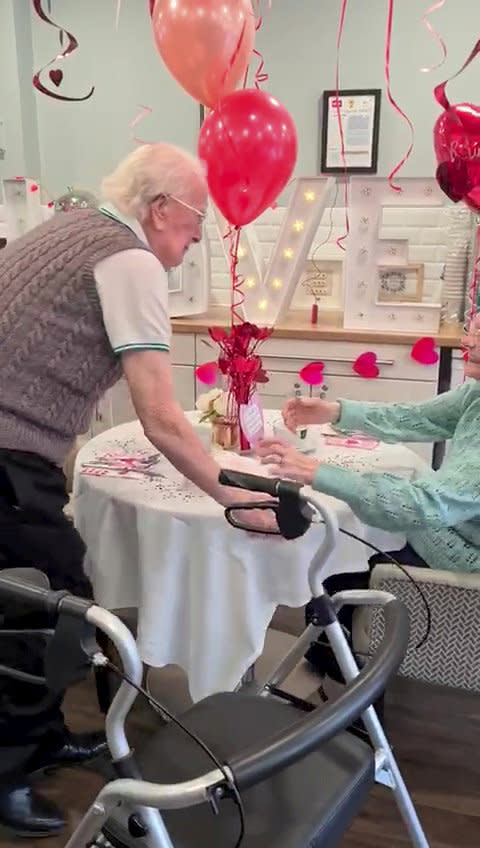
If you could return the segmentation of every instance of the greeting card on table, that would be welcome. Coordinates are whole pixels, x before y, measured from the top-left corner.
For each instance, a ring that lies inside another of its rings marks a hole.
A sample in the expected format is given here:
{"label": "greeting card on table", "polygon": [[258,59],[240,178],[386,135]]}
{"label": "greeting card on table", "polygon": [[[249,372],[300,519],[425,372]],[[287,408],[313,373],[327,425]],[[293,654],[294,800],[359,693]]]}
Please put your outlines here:
{"label": "greeting card on table", "polygon": [[255,446],[258,442],[262,440],[264,436],[264,417],[261,402],[258,393],[254,393],[251,398],[248,404],[242,404],[239,408],[239,416],[241,429],[245,436],[251,446]]}
{"label": "greeting card on table", "polygon": [[339,436],[326,436],[323,443],[328,446],[351,448],[356,448],[366,450],[373,450],[377,448],[380,443],[378,440],[370,439],[360,436],[341,437]]}
{"label": "greeting card on table", "polygon": [[107,477],[120,477],[140,480],[149,477],[165,477],[156,467],[161,458],[161,454],[148,454],[140,453],[128,455],[118,451],[110,451],[93,458],[82,466],[81,473],[88,476]]}

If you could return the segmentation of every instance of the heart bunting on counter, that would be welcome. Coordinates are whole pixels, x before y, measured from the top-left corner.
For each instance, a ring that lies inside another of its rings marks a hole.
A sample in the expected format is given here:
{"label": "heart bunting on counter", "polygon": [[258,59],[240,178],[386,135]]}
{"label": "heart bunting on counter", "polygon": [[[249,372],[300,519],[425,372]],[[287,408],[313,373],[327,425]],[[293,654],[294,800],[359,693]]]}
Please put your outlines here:
{"label": "heart bunting on counter", "polygon": [[431,337],[423,337],[416,341],[411,350],[410,355],[412,359],[421,364],[426,365],[433,365],[437,363],[439,359],[439,355],[435,347],[435,340]]}
{"label": "heart bunting on counter", "polygon": [[375,352],[367,351],[358,356],[352,366],[354,372],[361,377],[368,379],[374,379],[378,377],[379,373],[379,369],[377,365],[377,356]]}
{"label": "heart bunting on counter", "polygon": [[217,362],[213,361],[211,362],[204,363],[197,367],[195,371],[195,375],[198,380],[205,385],[209,386],[213,386],[216,384],[218,375],[218,367]]}
{"label": "heart bunting on counter", "polygon": [[300,370],[299,375],[302,381],[311,387],[319,385],[323,383],[324,377],[323,370],[324,372],[324,363],[319,361],[315,362],[310,362]]}

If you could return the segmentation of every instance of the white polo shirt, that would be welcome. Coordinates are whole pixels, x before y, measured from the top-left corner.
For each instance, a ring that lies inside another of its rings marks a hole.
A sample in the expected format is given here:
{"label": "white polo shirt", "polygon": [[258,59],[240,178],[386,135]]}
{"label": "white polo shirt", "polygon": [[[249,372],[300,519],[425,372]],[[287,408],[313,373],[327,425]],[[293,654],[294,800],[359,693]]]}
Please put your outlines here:
{"label": "white polo shirt", "polygon": [[[168,276],[160,261],[150,252],[139,248],[126,250],[110,256],[96,264],[94,268],[94,276],[102,310],[105,327],[112,348],[117,355],[131,350],[158,350],[168,352],[170,348],[171,330],[168,308]],[[111,204],[105,204],[100,207],[101,212],[119,221],[130,229],[144,242],[148,244],[144,231],[137,220],[125,218]]]}

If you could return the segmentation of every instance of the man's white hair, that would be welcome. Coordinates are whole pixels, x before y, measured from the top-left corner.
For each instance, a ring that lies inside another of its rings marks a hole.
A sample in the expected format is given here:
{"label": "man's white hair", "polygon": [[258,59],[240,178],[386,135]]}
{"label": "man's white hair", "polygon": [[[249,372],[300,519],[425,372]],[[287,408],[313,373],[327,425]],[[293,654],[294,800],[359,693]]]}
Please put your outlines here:
{"label": "man's white hair", "polygon": [[142,221],[146,217],[149,205],[154,198],[162,194],[175,196],[184,199],[188,198],[192,180],[196,177],[205,183],[205,168],[198,159],[182,149],[168,144],[159,143],[140,146],[120,163],[111,175],[106,177],[101,184],[102,198],[110,202],[124,215]]}

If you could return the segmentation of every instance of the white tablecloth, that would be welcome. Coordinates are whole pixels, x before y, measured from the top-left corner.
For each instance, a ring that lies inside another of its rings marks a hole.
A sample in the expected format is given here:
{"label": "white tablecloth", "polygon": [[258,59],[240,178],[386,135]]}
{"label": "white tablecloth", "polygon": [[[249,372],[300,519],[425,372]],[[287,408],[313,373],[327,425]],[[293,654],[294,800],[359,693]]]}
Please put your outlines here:
{"label": "white tablecloth", "polygon": [[[137,607],[139,611],[138,644],[142,661],[156,668],[171,663],[180,665],[187,673],[193,700],[198,700],[216,691],[232,690],[262,651],[266,630],[277,605],[304,606],[310,596],[307,578],[308,565],[323,536],[321,524],[314,527],[303,537],[292,542],[270,537],[255,537],[229,527],[223,516],[222,508],[192,485],[163,458],[155,470],[165,476],[143,477],[139,479],[86,476],[81,468],[109,451],[154,454],[137,421],[111,429],[87,443],[77,457],[73,505],[76,524],[88,548],[86,569],[92,581],[97,602],[107,608]],[[408,447],[382,445],[373,450],[326,447],[318,434],[322,460],[366,471],[391,471],[413,477],[426,466]],[[405,539],[363,525],[345,503],[325,496],[336,512],[340,526],[385,550],[403,546]],[[372,550],[341,534],[338,547],[325,567],[325,574],[364,570]],[[245,470],[264,471],[252,465]]]}

